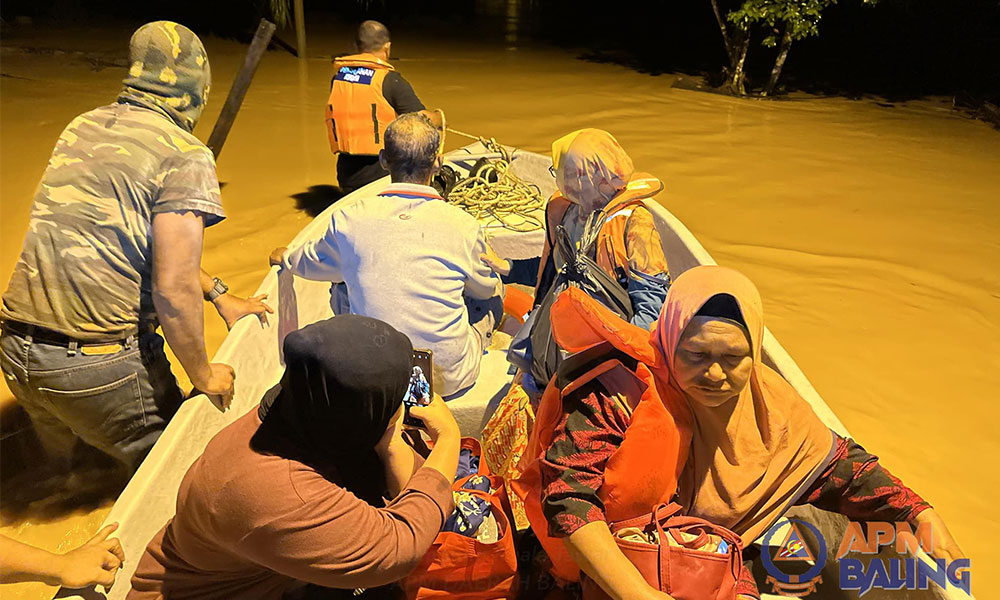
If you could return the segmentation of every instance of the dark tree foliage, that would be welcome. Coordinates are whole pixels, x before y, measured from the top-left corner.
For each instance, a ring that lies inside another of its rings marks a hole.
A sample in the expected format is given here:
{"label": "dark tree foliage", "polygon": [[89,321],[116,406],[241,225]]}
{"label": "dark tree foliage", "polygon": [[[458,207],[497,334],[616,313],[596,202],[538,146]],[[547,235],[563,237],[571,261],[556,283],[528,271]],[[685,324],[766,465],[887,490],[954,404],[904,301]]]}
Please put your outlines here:
{"label": "dark tree foliage", "polygon": [[[1000,96],[1000,4],[995,0],[882,0],[873,6],[846,0],[824,9],[818,35],[796,42],[795,51],[789,53],[782,77],[787,87],[820,93],[877,94],[899,99],[932,94],[970,93],[993,98]],[[730,63],[720,39],[719,25],[708,0],[669,2],[639,1],[612,5],[600,0],[547,0],[541,4],[542,32],[559,43],[582,49],[584,56],[596,60],[615,60],[652,73],[670,72],[705,73],[717,84],[726,83],[718,74]],[[779,48],[766,49],[755,43],[750,51],[755,58],[746,62],[751,87],[761,88],[769,78]],[[739,9],[744,0],[717,0],[724,16]],[[763,29],[755,31],[758,40],[764,37]]]}
{"label": "dark tree foliage", "polygon": [[[819,35],[819,25],[825,11],[831,6],[837,4],[837,0],[744,0],[740,8],[725,15],[730,27],[737,30],[736,38],[740,45],[732,47],[731,37],[723,23],[719,22],[730,56],[730,72],[733,73],[731,86],[737,85],[736,93],[744,95],[742,72],[752,30],[756,27],[763,27],[763,46],[777,49],[777,54],[769,77],[760,95],[765,96],[771,95],[775,89],[793,42]],[[717,0],[709,0],[718,19],[720,18]],[[873,4],[879,0],[860,0],[865,4]]]}
{"label": "dark tree foliage", "polygon": [[[813,35],[796,41],[780,74],[786,88],[853,96],[868,93],[904,98],[930,94],[965,94],[1000,100],[1000,0],[881,0],[871,7],[862,0],[842,0],[824,8]],[[652,73],[675,72],[705,74],[717,85],[727,82],[722,75],[732,62],[720,40],[720,27],[709,0],[609,2],[605,0],[519,0],[529,24],[522,28],[538,37],[579,49],[584,59],[619,62]],[[196,31],[249,41],[260,17],[273,15],[272,3],[289,0],[144,0],[135,3],[116,0],[1,0],[0,15],[6,20],[21,15],[79,22],[86,18],[116,17],[138,21],[166,18],[181,21]],[[305,0],[307,20],[330,19],[351,22],[366,18],[382,19],[395,31],[418,35],[430,25],[436,35],[456,35],[473,30],[479,0]],[[748,4],[757,8],[760,18],[753,21],[746,70],[749,90],[762,90],[771,77],[782,44],[783,22],[765,9],[783,4],[826,5],[829,0],[716,0],[724,24],[736,25],[727,18]],[[760,45],[772,35],[775,48]],[[810,33],[808,18],[802,31]],[[434,28],[434,22],[448,26]]]}

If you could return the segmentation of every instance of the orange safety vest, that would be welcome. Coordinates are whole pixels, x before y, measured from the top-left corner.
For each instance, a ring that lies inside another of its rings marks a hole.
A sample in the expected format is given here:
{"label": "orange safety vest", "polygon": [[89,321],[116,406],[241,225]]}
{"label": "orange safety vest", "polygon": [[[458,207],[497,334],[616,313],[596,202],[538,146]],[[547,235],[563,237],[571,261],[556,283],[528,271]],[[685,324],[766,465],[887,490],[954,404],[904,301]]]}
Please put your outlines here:
{"label": "orange safety vest", "polygon": [[606,519],[611,522],[639,517],[650,512],[653,506],[670,501],[675,494],[678,480],[686,462],[691,438],[691,417],[687,406],[665,406],[659,390],[666,376],[660,353],[653,346],[650,332],[623,321],[580,289],[571,287],[561,294],[550,310],[554,336],[562,349],[575,354],[607,345],[638,362],[632,370],[612,355],[566,385],[557,374],[548,385],[542,398],[527,449],[520,463],[521,476],[511,483],[511,489],[523,502],[530,525],[552,562],[552,573],[562,581],[579,581],[580,571],[561,539],[550,536],[542,507],[540,461],[552,443],[556,428],[564,415],[563,398],[594,379],[603,385],[631,418],[624,440],[608,461],[599,495],[604,504]]}
{"label": "orange safety vest", "polygon": [[[608,216],[598,235],[596,245],[596,261],[606,272],[616,279],[629,272],[629,260],[626,243],[626,231],[629,219],[636,208],[643,206],[643,201],[662,191],[663,183],[656,177],[646,173],[636,173],[625,187],[604,209]],[[556,227],[561,224],[572,203],[558,192],[550,199],[546,209],[547,227],[547,237],[542,253],[538,276],[539,283],[552,248]]]}
{"label": "orange safety vest", "polygon": [[376,155],[383,148],[385,129],[398,115],[383,95],[383,83],[386,76],[395,67],[371,54],[358,54],[337,58],[334,62],[335,73],[326,110],[326,125],[331,149],[334,154],[341,152],[362,155]]}

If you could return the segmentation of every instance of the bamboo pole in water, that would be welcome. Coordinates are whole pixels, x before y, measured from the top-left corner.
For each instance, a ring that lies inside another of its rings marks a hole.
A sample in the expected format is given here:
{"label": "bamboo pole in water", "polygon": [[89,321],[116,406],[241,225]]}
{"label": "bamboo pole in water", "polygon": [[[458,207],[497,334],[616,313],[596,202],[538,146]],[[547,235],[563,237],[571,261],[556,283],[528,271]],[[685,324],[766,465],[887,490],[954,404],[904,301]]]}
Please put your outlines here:
{"label": "bamboo pole in water", "polygon": [[306,43],[305,24],[303,0],[294,0],[294,13],[296,33],[297,43],[297,55],[299,59],[304,59],[306,55]]}
{"label": "bamboo pole in water", "polygon": [[262,56],[268,46],[276,27],[274,23],[262,18],[249,48],[243,65],[230,89],[226,102],[209,138],[207,145],[217,159],[229,133]]}

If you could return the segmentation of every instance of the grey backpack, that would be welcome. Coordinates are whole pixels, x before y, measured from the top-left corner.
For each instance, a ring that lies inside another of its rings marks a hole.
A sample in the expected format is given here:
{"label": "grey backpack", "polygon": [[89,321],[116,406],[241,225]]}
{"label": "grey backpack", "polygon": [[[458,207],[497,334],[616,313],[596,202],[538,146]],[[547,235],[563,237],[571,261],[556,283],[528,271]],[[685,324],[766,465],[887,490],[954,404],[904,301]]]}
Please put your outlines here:
{"label": "grey backpack", "polygon": [[596,211],[588,217],[579,247],[575,247],[568,233],[562,225],[557,226],[552,246],[552,258],[556,273],[551,285],[511,343],[507,359],[513,364],[533,376],[539,386],[545,386],[556,372],[563,358],[562,353],[554,339],[550,321],[550,309],[560,294],[571,286],[579,288],[627,321],[634,317],[631,301],[626,291],[617,280],[600,267],[596,260],[596,242],[598,235],[608,216],[604,211]]}

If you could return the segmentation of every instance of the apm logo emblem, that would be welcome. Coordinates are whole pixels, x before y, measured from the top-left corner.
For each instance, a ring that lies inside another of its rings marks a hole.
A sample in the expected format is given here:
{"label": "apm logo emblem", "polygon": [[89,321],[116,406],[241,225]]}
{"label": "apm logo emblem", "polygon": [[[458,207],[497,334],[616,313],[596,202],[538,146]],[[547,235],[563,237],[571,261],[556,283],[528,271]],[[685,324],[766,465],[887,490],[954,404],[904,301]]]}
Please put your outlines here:
{"label": "apm logo emblem", "polygon": [[[950,585],[971,595],[971,562],[966,557],[948,562],[942,558],[930,558],[923,560],[916,558],[918,548],[929,555],[933,549],[934,532],[930,523],[921,523],[914,532],[908,523],[868,522],[864,524],[851,521],[846,531],[837,554],[841,590],[856,590],[860,598],[873,589],[888,590],[929,590],[931,581],[940,589],[947,589]],[[898,556],[881,558],[882,547],[893,547]],[[867,561],[854,557],[848,557],[849,553],[871,557]]]}
{"label": "apm logo emblem", "polygon": [[[971,564],[968,558],[954,560],[917,558],[920,549],[929,555],[933,548],[933,530],[929,524],[922,524],[913,531],[908,523],[850,522],[843,536],[836,557],[839,579],[836,583],[843,591],[856,591],[860,598],[872,590],[928,590],[932,582],[942,590],[951,586],[971,595]],[[786,596],[802,597],[817,591],[817,585],[822,582],[821,573],[827,561],[827,542],[815,525],[798,519],[790,519],[772,526],[765,535],[761,557],[774,593]],[[819,547],[815,555],[807,545],[803,532],[811,532]],[[895,553],[883,553],[883,547],[894,547]],[[771,543],[780,539],[776,551]]]}
{"label": "apm logo emblem", "polygon": [[[797,519],[790,519],[772,526],[765,535],[761,557],[764,566],[769,575],[766,580],[772,587],[776,594],[787,596],[803,597],[816,591],[816,586],[822,582],[821,573],[826,562],[827,551],[825,539],[813,524]],[[807,545],[803,534],[805,530],[811,531],[819,543],[819,551],[815,556]],[[784,529],[785,533],[776,552],[771,552],[772,542],[776,535]],[[807,566],[804,571],[801,567],[794,569],[792,567],[803,563]],[[788,574],[782,567],[798,572]]]}

